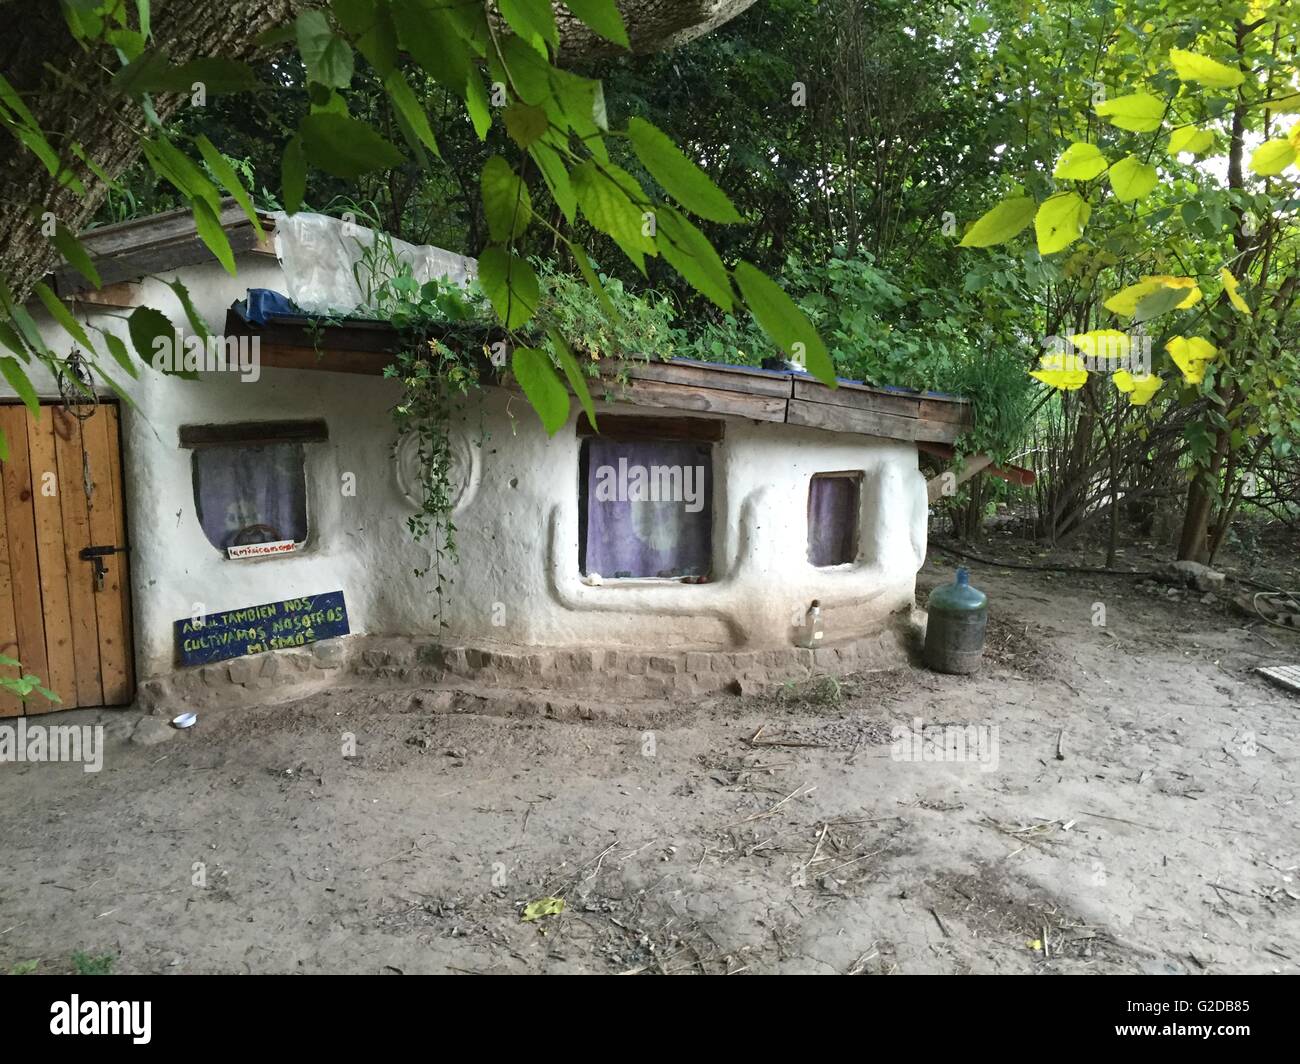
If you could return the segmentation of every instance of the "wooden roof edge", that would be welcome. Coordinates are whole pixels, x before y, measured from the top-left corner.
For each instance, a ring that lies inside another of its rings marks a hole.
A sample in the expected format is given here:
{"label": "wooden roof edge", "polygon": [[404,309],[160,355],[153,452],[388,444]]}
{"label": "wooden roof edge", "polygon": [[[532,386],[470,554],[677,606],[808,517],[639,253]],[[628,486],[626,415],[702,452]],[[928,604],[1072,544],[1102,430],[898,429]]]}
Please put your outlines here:
{"label": "wooden roof edge", "polygon": [[[79,238],[105,286],[152,273],[182,267],[215,258],[199,236],[192,213],[187,207],[82,231]],[[233,198],[222,199],[217,220],[230,239],[234,254],[271,251],[270,241],[275,228],[273,215],[261,211],[255,212],[267,238],[260,241],[249,217]],[[56,291],[62,296],[93,290],[92,284],[64,260],[53,271]]]}

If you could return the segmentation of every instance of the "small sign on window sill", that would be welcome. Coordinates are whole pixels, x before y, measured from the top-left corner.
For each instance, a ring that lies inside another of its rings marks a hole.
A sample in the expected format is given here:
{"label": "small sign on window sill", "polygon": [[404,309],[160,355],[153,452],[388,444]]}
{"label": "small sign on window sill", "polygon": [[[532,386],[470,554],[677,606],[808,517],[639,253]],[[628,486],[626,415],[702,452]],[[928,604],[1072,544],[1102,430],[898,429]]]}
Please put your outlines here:
{"label": "small sign on window sill", "polygon": [[273,542],[232,546],[228,547],[228,558],[233,559],[243,559],[256,558],[274,555],[292,553],[298,549],[298,544],[293,540],[282,540]]}

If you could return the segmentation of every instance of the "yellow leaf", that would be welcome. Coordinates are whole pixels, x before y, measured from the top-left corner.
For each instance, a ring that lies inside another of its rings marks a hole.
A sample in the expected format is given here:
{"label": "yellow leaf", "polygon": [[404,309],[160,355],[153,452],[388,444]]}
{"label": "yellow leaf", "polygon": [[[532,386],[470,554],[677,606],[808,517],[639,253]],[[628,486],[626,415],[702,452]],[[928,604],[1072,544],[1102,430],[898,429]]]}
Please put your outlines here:
{"label": "yellow leaf", "polygon": [[1149,373],[1135,376],[1126,370],[1118,370],[1112,376],[1112,381],[1121,392],[1127,394],[1131,405],[1138,406],[1146,405],[1161,386],[1163,382],[1159,376]]}
{"label": "yellow leaf", "polygon": [[1254,151],[1249,162],[1249,168],[1262,176],[1272,176],[1280,173],[1296,161],[1297,150],[1288,139],[1274,139],[1265,142]]}
{"label": "yellow leaf", "polygon": [[1157,182],[1157,171],[1154,167],[1144,163],[1135,156],[1128,156],[1111,167],[1109,175],[1111,186],[1120,202],[1130,202],[1143,198],[1153,190]]}
{"label": "yellow leaf", "polygon": [[1165,287],[1187,289],[1188,293],[1187,297],[1176,305],[1175,309],[1187,309],[1196,304],[1203,298],[1203,294],[1195,278],[1166,275],[1151,275],[1142,277],[1140,281],[1161,285]]}
{"label": "yellow leaf", "polygon": [[526,906],[521,916],[522,922],[534,922],[544,916],[561,914],[564,910],[566,903],[562,898],[548,896],[541,898],[530,903]]}
{"label": "yellow leaf", "polygon": [[1266,104],[1267,110],[1272,113],[1289,113],[1293,114],[1300,113],[1300,92],[1290,92],[1277,97]]}
{"label": "yellow leaf", "polygon": [[1164,114],[1165,106],[1158,98],[1146,93],[1137,93],[1114,98],[1097,104],[1094,109],[1099,116],[1108,117],[1112,124],[1120,128],[1136,132],[1153,132],[1159,128]]}
{"label": "yellow leaf", "polygon": [[1291,145],[1294,151],[1300,156],[1300,123],[1298,123],[1291,128],[1288,134],[1288,141]]}
{"label": "yellow leaf", "polygon": [[1232,306],[1245,315],[1251,316],[1251,309],[1239,292],[1239,282],[1227,268],[1220,268],[1220,277],[1229,300]]}
{"label": "yellow leaf", "polygon": [[1211,147],[1215,138],[1211,131],[1198,129],[1192,126],[1186,126],[1175,130],[1171,135],[1167,147],[1167,154],[1174,156],[1182,153],[1201,154]]}
{"label": "yellow leaf", "polygon": [[1015,236],[1032,222],[1036,208],[1035,201],[1030,197],[1011,197],[1002,201],[978,219],[965,234],[959,245],[965,247],[985,247],[1003,243]]}
{"label": "yellow leaf", "polygon": [[1190,81],[1212,88],[1233,88],[1241,84],[1244,79],[1242,72],[1219,62],[1186,50],[1170,48],[1169,56],[1178,77],[1181,81]]}
{"label": "yellow leaf", "polygon": [[1077,390],[1087,381],[1088,373],[1082,361],[1076,354],[1056,354],[1040,357],[1040,370],[1030,371],[1029,375],[1053,387],[1065,390]]}
{"label": "yellow leaf", "polygon": [[1183,374],[1185,381],[1189,384],[1199,384],[1204,378],[1206,363],[1217,357],[1217,350],[1210,341],[1200,337],[1192,337],[1174,336],[1166,344],[1166,350]]}
{"label": "yellow leaf", "polygon": [[1131,341],[1128,333],[1113,329],[1107,329],[1078,334],[1069,337],[1070,342],[1090,359],[1112,358],[1119,359],[1126,359],[1130,352]]}
{"label": "yellow leaf", "polygon": [[1066,149],[1057,162],[1052,176],[1059,179],[1088,180],[1096,177],[1107,169],[1108,163],[1101,151],[1094,145],[1084,142],[1076,142]]}
{"label": "yellow leaf", "polygon": [[1089,217],[1091,208],[1085,200],[1076,193],[1057,194],[1048,199],[1039,207],[1034,219],[1039,253],[1045,255],[1062,250],[1080,237]]}
{"label": "yellow leaf", "polygon": [[1162,287],[1158,282],[1144,281],[1127,286],[1104,302],[1104,307],[1121,316],[1130,317],[1135,313],[1139,302]]}

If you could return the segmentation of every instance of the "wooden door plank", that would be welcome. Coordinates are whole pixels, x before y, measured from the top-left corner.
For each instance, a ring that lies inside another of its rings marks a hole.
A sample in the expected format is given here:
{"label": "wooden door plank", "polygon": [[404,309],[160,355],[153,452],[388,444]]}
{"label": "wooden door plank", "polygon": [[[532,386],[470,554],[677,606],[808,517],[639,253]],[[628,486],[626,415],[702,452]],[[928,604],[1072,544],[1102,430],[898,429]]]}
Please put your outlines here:
{"label": "wooden door plank", "polygon": [[[125,551],[115,556],[118,562],[120,591],[119,602],[123,648],[124,686],[116,696],[121,700],[110,704],[129,704],[135,697],[134,651],[130,555]],[[121,420],[120,405],[114,404],[105,408],[110,415],[107,425],[109,440],[108,453],[116,528],[115,544],[129,549],[125,492],[122,465]]]}
{"label": "wooden door plank", "polygon": [[[6,500],[2,482],[0,482],[0,653],[12,658],[18,659],[18,645],[11,576],[11,568],[6,515]],[[0,718],[22,715],[22,700],[0,689]],[[0,668],[0,675],[16,679],[18,670],[11,666]]]}
{"label": "wooden door plank", "polygon": [[[103,702],[93,570],[90,563],[79,558],[79,550],[92,544],[84,482],[80,426],[78,420],[59,408],[52,406],[60,499],[63,519],[65,554],[72,622],[71,629],[74,650],[76,706],[101,706]],[[64,706],[71,709],[72,701],[65,694]]]}
{"label": "wooden door plank", "polygon": [[[123,625],[122,599],[124,591],[122,576],[126,557],[124,553],[107,556],[103,560],[107,569],[102,586],[95,594],[102,686],[105,705],[119,705],[130,700],[123,695],[128,687],[125,661],[128,653],[128,642]],[[119,538],[113,481],[113,465],[109,460],[110,449],[115,450],[117,439],[116,425],[111,422],[110,408],[102,404],[95,414],[84,423],[84,444],[89,457],[93,486],[89,509],[91,542],[96,545],[126,546]]]}
{"label": "wooden door plank", "polygon": [[0,405],[0,422],[9,443],[10,457],[3,465],[3,475],[6,512],[6,538],[9,545],[10,577],[12,587],[18,652],[17,657],[26,673],[38,675],[45,682],[48,676],[44,624],[42,612],[30,462],[27,438],[27,409],[20,405]]}
{"label": "wooden door plank", "polygon": [[[61,504],[58,494],[58,481],[52,407],[41,407],[39,419],[28,415],[27,427],[42,605],[48,673],[44,678],[45,685],[59,695],[61,702],[52,703],[39,698],[28,702],[28,713],[64,708],[75,703],[68,701],[76,690],[72,628]],[[53,488],[53,494],[46,494],[47,483]]]}

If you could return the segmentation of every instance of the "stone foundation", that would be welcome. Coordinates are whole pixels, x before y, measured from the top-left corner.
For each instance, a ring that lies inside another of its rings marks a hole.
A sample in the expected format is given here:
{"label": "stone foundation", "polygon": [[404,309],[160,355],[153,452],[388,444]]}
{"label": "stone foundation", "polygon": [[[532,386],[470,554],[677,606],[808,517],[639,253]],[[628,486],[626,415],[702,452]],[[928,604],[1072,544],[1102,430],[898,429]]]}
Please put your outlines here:
{"label": "stone foundation", "polygon": [[896,667],[906,663],[917,646],[924,615],[914,610],[911,615],[896,615],[895,622],[881,632],[812,650],[794,647],[755,651],[665,651],[642,653],[619,649],[583,650],[482,645],[461,646],[408,637],[350,636],[301,647],[179,670],[143,683],[139,697],[142,706],[155,712],[170,712],[173,707],[265,703],[298,698],[324,687],[423,689],[469,685],[481,689],[593,697],[608,701],[662,700],[673,701],[723,694],[752,695],[784,683]]}

